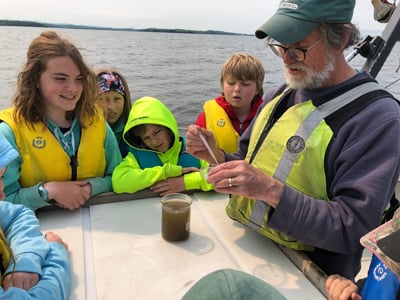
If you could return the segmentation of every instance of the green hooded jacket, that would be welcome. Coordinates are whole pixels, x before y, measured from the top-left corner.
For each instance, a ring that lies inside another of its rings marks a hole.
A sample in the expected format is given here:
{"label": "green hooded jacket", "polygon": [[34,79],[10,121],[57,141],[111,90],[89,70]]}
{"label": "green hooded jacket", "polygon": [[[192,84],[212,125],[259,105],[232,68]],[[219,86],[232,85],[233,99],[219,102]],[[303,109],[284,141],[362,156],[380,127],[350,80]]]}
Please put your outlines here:
{"label": "green hooded jacket", "polygon": [[[178,125],[174,116],[170,110],[159,100],[151,97],[142,97],[134,103],[130,112],[129,117],[124,129],[123,136],[124,141],[131,147],[136,150],[147,151],[155,153],[162,164],[147,168],[142,168],[138,161],[137,157],[130,151],[120,164],[113,170],[112,181],[114,192],[119,193],[131,193],[148,188],[160,181],[172,177],[184,176],[185,190],[190,190],[199,189],[204,191],[213,190],[213,185],[206,182],[199,172],[194,172],[182,174],[182,167],[178,163],[182,147],[182,139],[179,135]],[[149,124],[160,125],[169,128],[172,134],[173,142],[171,147],[165,152],[160,152],[148,149],[140,139],[133,136],[131,129],[142,124]],[[200,167],[207,167],[208,163],[200,159]]]}

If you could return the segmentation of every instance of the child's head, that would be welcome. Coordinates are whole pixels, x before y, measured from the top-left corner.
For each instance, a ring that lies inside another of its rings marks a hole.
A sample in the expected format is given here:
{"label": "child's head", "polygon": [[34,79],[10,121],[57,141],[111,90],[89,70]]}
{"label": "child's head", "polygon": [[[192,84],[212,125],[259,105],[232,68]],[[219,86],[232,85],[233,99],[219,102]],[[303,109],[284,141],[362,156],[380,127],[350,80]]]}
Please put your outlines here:
{"label": "child's head", "polygon": [[2,178],[6,170],[6,166],[18,156],[18,152],[13,148],[11,146],[7,140],[6,140],[2,134],[0,134],[0,200],[3,200],[5,197],[3,190],[3,183]]}
{"label": "child's head", "polygon": [[133,134],[139,138],[145,145],[147,147],[152,150],[160,152],[166,152],[171,146],[173,142],[173,136],[171,130],[168,128],[160,125],[152,124],[144,124],[136,126],[132,129]]}
{"label": "child's head", "polygon": [[[71,120],[76,115],[81,123],[85,115],[92,119],[96,113],[94,104],[96,93],[96,83],[94,74],[84,61],[77,47],[67,40],[61,37],[56,33],[52,31],[47,31],[42,33],[31,42],[27,52],[27,59],[24,67],[18,76],[18,87],[14,102],[16,109],[16,115],[25,119],[28,124],[32,124],[39,121],[47,122],[46,111],[46,100],[41,93],[46,87],[42,86],[48,83],[45,81],[41,82],[42,74],[46,71],[49,61],[58,58],[68,57],[73,63],[79,71],[79,82],[75,82],[83,87],[79,100],[73,110],[66,112],[66,118]],[[61,80],[57,81],[57,75],[61,74],[53,74],[54,80],[61,86]],[[62,93],[67,94],[67,90]]]}
{"label": "child's head", "polygon": [[123,75],[115,70],[108,69],[104,69],[97,72],[96,80],[98,87],[97,103],[101,106],[106,115],[107,122],[112,126],[117,123],[120,117],[125,125],[128,118],[131,107],[131,97],[127,82]]}
{"label": "child's head", "polygon": [[249,54],[245,53],[236,53],[229,58],[224,64],[221,70],[221,76],[220,80],[221,88],[224,89],[224,81],[254,81],[256,84],[256,96],[263,96],[263,86],[265,71],[263,65],[261,61],[255,57]]}

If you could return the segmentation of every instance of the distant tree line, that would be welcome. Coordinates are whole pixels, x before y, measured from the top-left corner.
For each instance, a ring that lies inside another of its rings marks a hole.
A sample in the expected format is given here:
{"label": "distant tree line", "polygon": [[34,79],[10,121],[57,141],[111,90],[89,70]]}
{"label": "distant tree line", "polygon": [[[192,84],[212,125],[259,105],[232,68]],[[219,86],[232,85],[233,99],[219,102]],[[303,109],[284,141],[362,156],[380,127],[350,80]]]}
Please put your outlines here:
{"label": "distant tree line", "polygon": [[103,30],[129,31],[146,32],[174,33],[200,34],[228,35],[247,35],[245,34],[236,33],[221,31],[211,30],[201,31],[197,30],[177,29],[148,28],[144,29],[123,28],[103,27],[93,26],[79,25],[67,24],[47,23],[31,21],[11,20],[0,20],[0,26],[10,26],[33,27],[58,28],[80,29]]}

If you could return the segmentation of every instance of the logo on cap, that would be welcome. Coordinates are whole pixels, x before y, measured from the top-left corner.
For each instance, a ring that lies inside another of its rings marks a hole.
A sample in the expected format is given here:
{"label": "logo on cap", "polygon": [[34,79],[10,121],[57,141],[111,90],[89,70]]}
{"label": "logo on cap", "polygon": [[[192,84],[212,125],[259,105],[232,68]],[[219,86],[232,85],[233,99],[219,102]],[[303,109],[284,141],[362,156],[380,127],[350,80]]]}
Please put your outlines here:
{"label": "logo on cap", "polygon": [[293,3],[287,2],[282,2],[279,6],[279,8],[293,9],[296,10],[298,9],[298,5]]}

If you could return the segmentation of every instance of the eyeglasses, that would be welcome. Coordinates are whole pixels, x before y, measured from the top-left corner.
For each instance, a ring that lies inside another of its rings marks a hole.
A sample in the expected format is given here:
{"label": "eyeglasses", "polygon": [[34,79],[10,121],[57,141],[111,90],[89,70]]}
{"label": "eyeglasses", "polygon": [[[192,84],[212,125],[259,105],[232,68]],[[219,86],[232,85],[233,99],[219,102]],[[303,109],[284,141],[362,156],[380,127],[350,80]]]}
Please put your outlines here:
{"label": "eyeglasses", "polygon": [[299,62],[300,62],[304,61],[306,57],[306,53],[319,43],[322,39],[322,38],[307,48],[292,48],[286,47],[280,44],[272,43],[268,44],[273,52],[273,53],[282,58],[286,52],[294,59]]}

